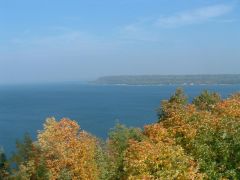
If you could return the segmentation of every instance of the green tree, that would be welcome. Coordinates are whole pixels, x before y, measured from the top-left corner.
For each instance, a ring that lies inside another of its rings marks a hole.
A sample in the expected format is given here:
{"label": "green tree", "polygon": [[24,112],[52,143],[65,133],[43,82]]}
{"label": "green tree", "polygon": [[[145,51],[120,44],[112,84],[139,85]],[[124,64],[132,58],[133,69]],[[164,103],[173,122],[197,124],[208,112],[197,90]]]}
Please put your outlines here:
{"label": "green tree", "polygon": [[221,97],[218,93],[214,92],[210,92],[206,90],[204,91],[198,96],[193,99],[193,103],[198,109],[202,110],[206,110],[210,111],[216,103],[220,102],[221,101]]}
{"label": "green tree", "polygon": [[31,137],[28,133],[25,133],[23,140],[17,140],[16,143],[16,151],[12,156],[10,159],[10,162],[14,168],[12,169],[12,173],[11,178],[16,179],[22,180],[23,179],[27,179],[36,180],[34,179],[40,180],[44,180],[48,179],[48,170],[46,167],[45,161],[41,154],[41,150],[37,143],[34,143]]}
{"label": "green tree", "polygon": [[108,147],[109,160],[110,166],[109,179],[122,179],[123,177],[124,171],[124,167],[123,163],[124,159],[124,153],[128,146],[129,140],[141,141],[143,138],[142,130],[138,128],[129,128],[123,125],[118,123],[114,128],[110,130],[108,142],[107,141]]}
{"label": "green tree", "polygon": [[3,148],[0,148],[0,180],[2,180],[6,177],[8,176],[8,164],[6,156],[4,152]]}
{"label": "green tree", "polygon": [[167,117],[169,113],[168,114],[169,110],[173,111],[172,110],[180,108],[186,105],[188,101],[188,99],[184,92],[182,88],[177,88],[175,92],[170,98],[169,100],[164,100],[161,102],[161,106],[157,109],[157,113],[159,121],[160,121]]}
{"label": "green tree", "polygon": [[33,142],[30,135],[27,133],[25,133],[23,139],[24,140],[17,140],[16,143],[16,151],[12,156],[10,159],[10,160],[18,170],[19,167],[22,163],[27,161],[31,159],[35,156],[35,152],[36,148],[34,147]]}
{"label": "green tree", "polygon": [[175,92],[170,98],[168,102],[170,103],[174,103],[184,105],[188,104],[187,103],[188,99],[184,92],[182,88],[177,88]]}

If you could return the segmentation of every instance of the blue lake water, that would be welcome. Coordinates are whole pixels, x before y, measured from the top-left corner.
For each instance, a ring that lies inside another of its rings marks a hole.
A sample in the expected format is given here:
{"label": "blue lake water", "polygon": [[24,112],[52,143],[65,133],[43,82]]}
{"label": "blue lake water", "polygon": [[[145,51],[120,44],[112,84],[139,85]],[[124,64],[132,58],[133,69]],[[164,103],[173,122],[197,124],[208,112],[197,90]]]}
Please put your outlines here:
{"label": "blue lake water", "polygon": [[[37,130],[41,130],[46,117],[54,116],[58,119],[66,117],[76,120],[80,124],[81,128],[93,134],[102,138],[106,138],[109,130],[117,122],[123,123],[129,126],[135,126],[142,127],[146,124],[152,123],[156,121],[156,109],[160,104],[161,100],[169,98],[174,92],[177,86],[110,86],[81,84],[57,84],[53,85],[37,85],[5,86],[0,86],[0,146],[3,146],[5,150],[8,154],[14,150],[15,146],[15,142],[17,138],[22,138],[25,132],[29,132],[36,139]],[[183,86],[184,89],[190,100],[202,91],[206,89],[220,93],[224,98],[231,94],[240,90],[240,85],[200,85],[198,86]]]}

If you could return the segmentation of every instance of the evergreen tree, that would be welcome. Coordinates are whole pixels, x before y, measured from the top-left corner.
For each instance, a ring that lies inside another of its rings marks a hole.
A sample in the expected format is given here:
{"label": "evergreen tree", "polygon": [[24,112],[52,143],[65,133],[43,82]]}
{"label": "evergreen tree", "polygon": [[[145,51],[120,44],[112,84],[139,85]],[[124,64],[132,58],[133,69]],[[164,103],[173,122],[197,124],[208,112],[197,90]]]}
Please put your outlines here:
{"label": "evergreen tree", "polygon": [[0,148],[0,180],[3,180],[6,176],[7,178],[8,172],[8,164],[6,156],[4,152],[3,148]]}

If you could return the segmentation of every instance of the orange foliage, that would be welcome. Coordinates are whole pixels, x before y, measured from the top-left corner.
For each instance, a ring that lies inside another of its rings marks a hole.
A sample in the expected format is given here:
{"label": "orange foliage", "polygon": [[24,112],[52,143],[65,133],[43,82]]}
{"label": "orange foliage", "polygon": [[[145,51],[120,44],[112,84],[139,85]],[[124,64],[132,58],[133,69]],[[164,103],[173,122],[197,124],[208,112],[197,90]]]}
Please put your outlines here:
{"label": "orange foliage", "polygon": [[166,143],[160,141],[156,144],[149,141],[135,142],[137,141],[130,141],[130,146],[127,150],[125,156],[124,167],[126,174],[126,179],[187,179],[201,179],[204,177],[198,171],[197,163],[193,161],[191,157],[186,155],[181,147],[182,146],[173,145]]}
{"label": "orange foliage", "polygon": [[65,175],[71,177],[71,179],[97,179],[98,173],[97,166],[95,160],[96,140],[84,131],[80,131],[80,127],[75,121],[71,121],[67,119],[63,119],[58,122],[53,118],[49,118],[44,125],[44,130],[38,133],[38,142],[41,147],[43,155],[46,161],[46,165],[49,170],[51,175],[50,179],[56,179],[60,177],[63,172]]}
{"label": "orange foliage", "polygon": [[239,118],[240,116],[240,98],[231,98],[227,99],[217,104],[214,110],[219,113],[220,116],[228,117]]}

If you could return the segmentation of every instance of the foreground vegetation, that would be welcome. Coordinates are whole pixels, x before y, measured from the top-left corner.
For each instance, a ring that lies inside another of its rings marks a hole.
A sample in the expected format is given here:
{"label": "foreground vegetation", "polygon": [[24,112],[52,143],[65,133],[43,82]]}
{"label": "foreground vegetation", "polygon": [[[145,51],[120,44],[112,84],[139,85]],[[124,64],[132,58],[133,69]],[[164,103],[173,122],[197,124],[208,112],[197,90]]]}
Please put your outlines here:
{"label": "foreground vegetation", "polygon": [[18,179],[22,180],[29,179],[91,179],[114,179],[184,179],[240,179],[240,94],[235,94],[224,100],[216,93],[204,92],[193,100],[191,104],[188,103],[187,99],[182,90],[178,89],[172,97],[168,100],[163,101],[161,107],[158,111],[159,121],[153,124],[146,125],[143,130],[139,128],[128,128],[123,125],[118,124],[110,131],[108,139],[104,142],[90,134],[80,129],[80,126],[74,121],[65,118],[57,121],[53,118],[48,118],[45,123],[42,131],[38,132],[37,141],[33,142],[27,134],[22,142],[17,142],[17,149],[15,154],[11,158],[7,159],[2,151],[0,154],[0,179]]}

